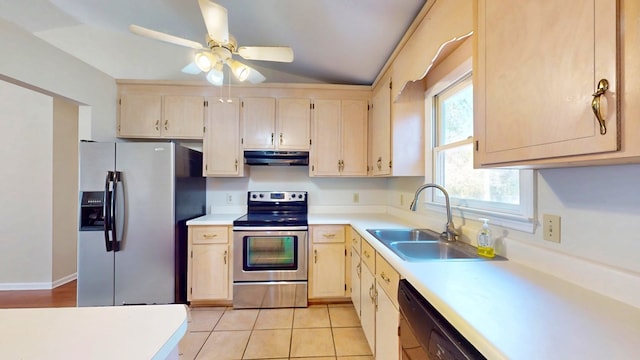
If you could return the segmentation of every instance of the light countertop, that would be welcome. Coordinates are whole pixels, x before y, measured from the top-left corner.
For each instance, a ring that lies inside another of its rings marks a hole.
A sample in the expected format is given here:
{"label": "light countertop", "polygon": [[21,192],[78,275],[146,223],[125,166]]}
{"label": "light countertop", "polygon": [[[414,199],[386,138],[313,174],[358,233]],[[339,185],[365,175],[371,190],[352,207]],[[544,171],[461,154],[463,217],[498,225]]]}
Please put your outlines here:
{"label": "light countertop", "polygon": [[[627,359],[638,358],[640,351],[640,309],[561,279],[511,261],[441,261],[412,263],[402,260],[365,230],[371,228],[417,227],[402,219],[383,214],[339,214],[335,215],[309,214],[309,225],[334,224],[350,225],[366,240],[446,318],[488,359]],[[226,216],[229,220],[225,223],[221,214],[210,218],[204,217],[192,220],[192,224],[207,225],[230,225],[237,216]]]}
{"label": "light countertop", "polygon": [[165,359],[169,357],[177,358],[177,346],[187,329],[187,314],[185,305],[120,306],[63,308],[0,309],[0,359],[90,359],[94,360],[109,359]]}

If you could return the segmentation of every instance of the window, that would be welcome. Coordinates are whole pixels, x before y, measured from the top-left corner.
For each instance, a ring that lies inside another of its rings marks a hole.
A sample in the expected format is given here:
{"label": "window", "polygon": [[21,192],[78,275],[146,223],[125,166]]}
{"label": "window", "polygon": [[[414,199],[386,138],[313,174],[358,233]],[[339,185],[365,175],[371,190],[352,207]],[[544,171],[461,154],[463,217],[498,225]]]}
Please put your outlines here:
{"label": "window", "polygon": [[[533,171],[527,170],[499,169],[473,169],[473,86],[471,74],[468,69],[461,74],[451,74],[427,91],[426,100],[427,116],[431,117],[431,134],[432,146],[427,151],[427,158],[431,159],[431,166],[427,166],[431,181],[445,187],[449,194],[452,207],[462,210],[468,218],[489,217],[496,224],[525,231],[533,231]],[[433,204],[444,204],[444,196],[439,192],[434,192],[429,202]]]}

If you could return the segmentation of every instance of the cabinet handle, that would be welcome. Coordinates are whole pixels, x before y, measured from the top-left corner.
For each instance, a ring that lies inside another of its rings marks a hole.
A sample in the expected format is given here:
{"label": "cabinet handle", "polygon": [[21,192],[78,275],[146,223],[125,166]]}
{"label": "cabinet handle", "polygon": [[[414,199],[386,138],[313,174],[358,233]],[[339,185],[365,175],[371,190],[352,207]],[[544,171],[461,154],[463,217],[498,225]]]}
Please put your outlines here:
{"label": "cabinet handle", "polygon": [[374,286],[373,283],[369,289],[369,295],[370,299],[372,302],[373,304],[373,294]]}
{"label": "cabinet handle", "polygon": [[155,130],[159,130],[159,126],[160,120],[156,120],[155,125]]}
{"label": "cabinet handle", "polygon": [[361,265],[359,262],[356,267],[356,272],[359,280],[361,277]]}
{"label": "cabinet handle", "polygon": [[593,99],[591,105],[592,105],[592,109],[599,123],[600,129],[600,134],[605,135],[607,130],[605,124],[605,120],[601,113],[600,104],[600,100],[601,96],[605,94],[609,87],[609,82],[605,79],[601,79],[598,84],[597,90],[593,95],[592,93]]}
{"label": "cabinet handle", "polygon": [[363,254],[366,258],[370,258],[371,257],[369,253],[365,250],[364,252],[363,250]]}
{"label": "cabinet handle", "polygon": [[283,133],[280,133],[279,138],[279,142],[281,146],[283,143]]}
{"label": "cabinet handle", "polygon": [[166,119],[164,123],[164,129],[167,130],[168,130],[168,120]]}
{"label": "cabinet handle", "polygon": [[377,313],[378,307],[378,292],[376,288],[374,288],[373,291],[374,291],[374,295],[373,300],[375,310]]}
{"label": "cabinet handle", "polygon": [[224,255],[224,262],[225,266],[227,264],[227,260],[228,250],[225,250]]}
{"label": "cabinet handle", "polygon": [[317,263],[317,249],[314,249],[314,263]]}
{"label": "cabinet handle", "polygon": [[235,163],[235,170],[238,171],[238,161],[236,158]]}
{"label": "cabinet handle", "polygon": [[335,238],[336,234],[335,233],[327,234],[329,233],[324,233],[323,236],[325,238]]}
{"label": "cabinet handle", "polygon": [[380,156],[377,161],[377,166],[378,170],[381,170],[382,166],[382,159]]}
{"label": "cabinet handle", "polygon": [[275,144],[274,143],[274,133],[271,133],[271,145]]}
{"label": "cabinet handle", "polygon": [[212,239],[218,236],[217,234],[205,234],[202,236],[206,239]]}
{"label": "cabinet handle", "polygon": [[391,280],[388,276],[387,277],[383,271],[380,275],[381,278],[388,284],[389,284]]}

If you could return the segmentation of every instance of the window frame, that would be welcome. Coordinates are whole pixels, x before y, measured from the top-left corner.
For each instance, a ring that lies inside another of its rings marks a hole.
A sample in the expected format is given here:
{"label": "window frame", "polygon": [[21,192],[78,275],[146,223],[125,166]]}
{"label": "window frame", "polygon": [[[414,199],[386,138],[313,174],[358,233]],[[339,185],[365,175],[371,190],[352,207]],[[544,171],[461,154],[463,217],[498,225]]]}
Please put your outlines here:
{"label": "window frame", "polygon": [[[536,184],[536,170],[520,170],[519,182],[520,205],[508,212],[494,207],[478,208],[474,206],[483,204],[480,200],[467,201],[463,199],[451,198],[451,204],[452,212],[466,219],[474,220],[481,217],[490,219],[491,224],[526,232],[533,233],[535,229],[536,219],[535,220],[536,206],[535,201],[537,189]],[[438,154],[436,150],[437,131],[435,114],[434,97],[451,86],[472,75],[471,59],[470,57],[447,73],[443,77],[433,84],[429,84],[424,94],[425,114],[425,182],[443,184],[441,172],[436,167]],[[423,199],[423,204],[428,210],[445,213],[446,209],[444,205],[444,197],[440,192],[432,191],[426,193]],[[470,137],[450,144],[452,146],[464,146],[475,142],[474,138]],[[446,149],[448,145],[443,145],[440,149]]]}

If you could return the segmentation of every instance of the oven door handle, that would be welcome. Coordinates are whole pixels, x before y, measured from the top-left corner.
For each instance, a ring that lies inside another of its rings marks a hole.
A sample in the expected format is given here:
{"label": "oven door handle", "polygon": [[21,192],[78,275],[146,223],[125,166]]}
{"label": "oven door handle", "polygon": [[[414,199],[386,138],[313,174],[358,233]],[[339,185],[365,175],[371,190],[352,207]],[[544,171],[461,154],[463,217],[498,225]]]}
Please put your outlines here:
{"label": "oven door handle", "polygon": [[233,229],[235,231],[307,231],[309,226],[284,226],[280,227],[262,226],[234,226]]}

